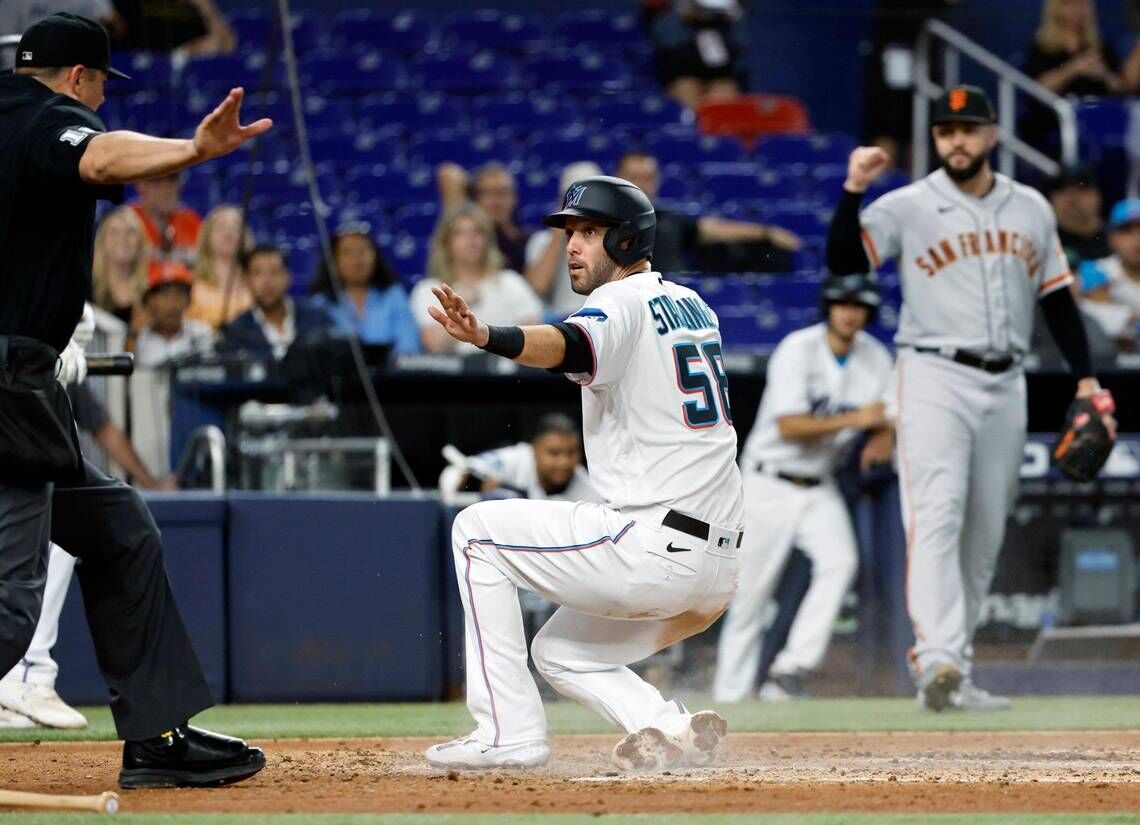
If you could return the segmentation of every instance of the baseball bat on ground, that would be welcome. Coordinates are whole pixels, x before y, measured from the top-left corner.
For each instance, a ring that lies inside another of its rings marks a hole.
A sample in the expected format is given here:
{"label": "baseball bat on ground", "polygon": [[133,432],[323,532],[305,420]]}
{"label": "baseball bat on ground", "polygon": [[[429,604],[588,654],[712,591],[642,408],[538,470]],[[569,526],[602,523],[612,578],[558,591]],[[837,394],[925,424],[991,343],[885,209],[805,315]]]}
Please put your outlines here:
{"label": "baseball bat on ground", "polygon": [[117,375],[128,376],[133,373],[134,363],[134,355],[130,353],[93,353],[86,355],[87,369],[87,374],[93,376],[104,376]]}
{"label": "baseball bat on ground", "polygon": [[40,808],[62,810],[84,810],[112,814],[117,813],[119,806],[119,796],[110,790],[97,795],[58,795],[4,790],[0,790],[0,807]]}

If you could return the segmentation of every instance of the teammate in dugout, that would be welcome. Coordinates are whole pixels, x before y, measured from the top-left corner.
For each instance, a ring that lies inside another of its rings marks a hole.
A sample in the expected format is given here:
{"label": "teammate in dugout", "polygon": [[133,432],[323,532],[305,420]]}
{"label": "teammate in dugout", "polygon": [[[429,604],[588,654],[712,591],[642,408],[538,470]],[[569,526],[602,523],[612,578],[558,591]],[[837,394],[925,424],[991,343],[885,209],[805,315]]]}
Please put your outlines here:
{"label": "teammate in dugout", "polygon": [[894,439],[886,413],[893,363],[886,348],[863,330],[881,304],[875,281],[865,273],[827,277],[819,296],[823,322],[792,333],[782,340],[769,359],[765,392],[757,418],[741,456],[748,540],[742,552],[740,584],[719,635],[714,697],[718,701],[741,701],[752,696],[760,660],[762,621],[794,546],[807,555],[812,568],[810,585],[791,625],[785,645],[774,660],[760,696],[766,699],[805,698],[802,678],[819,666],[826,652],[834,622],[857,569],[857,547],[846,505],[832,475],[861,432],[871,433],[859,456],[862,468],[891,460]]}
{"label": "teammate in dugout", "polygon": [[827,253],[828,268],[837,273],[861,272],[897,257],[902,277],[903,302],[897,335],[896,416],[903,523],[906,529],[908,561],[906,597],[917,641],[909,654],[921,707],[929,709],[997,710],[1010,703],[977,687],[972,680],[972,641],[991,582],[1007,519],[1016,492],[1026,427],[1026,393],[1022,359],[1029,343],[1035,301],[1039,301],[1048,325],[1077,380],[1077,399],[1091,399],[1110,433],[1115,433],[1111,397],[1093,376],[1084,329],[1068,286],[1072,280],[1050,207],[1039,193],[991,170],[988,158],[998,139],[993,106],[984,91],[969,85],[949,90],[934,103],[932,134],[942,167],[921,180],[883,196],[859,214],[862,195],[889,162],[882,149],[861,147],[852,152],[843,194],[831,224]]}
{"label": "teammate in dugout", "polygon": [[607,503],[509,500],[480,502],[459,513],[452,530],[454,560],[466,618],[467,704],[478,726],[471,735],[430,747],[425,756],[434,767],[478,769],[538,766],[550,759],[546,723],[537,687],[529,672],[517,588],[528,589],[562,605],[534,639],[531,652],[536,668],[558,692],[591,708],[628,733],[613,749],[614,762],[625,771],[711,761],[728,728],[715,711],[691,712],[638,677],[628,665],[709,627],[728,605],[735,587],[743,522],[742,494],[717,318],[697,294],[650,271],[657,218],[647,196],[627,180],[602,176],[581,179],[567,190],[562,210],[545,218],[546,225],[565,229],[570,276],[576,292],[588,296],[583,307],[560,324],[519,327],[487,327],[446,284],[434,290],[441,307],[428,311],[450,336],[526,365],[560,371],[581,385],[585,447],[592,480]]}
{"label": "teammate in dugout", "polygon": [[58,543],[83,561],[77,568],[97,658],[111,692],[111,710],[124,746],[120,784],[124,787],[216,784],[246,778],[264,767],[264,754],[241,741],[191,727],[187,720],[213,703],[166,577],[159,533],[144,503],[131,488],[106,476],[82,459],[66,391],[56,379],[59,351],[66,347],[90,293],[95,202],[100,199],[122,200],[122,183],[169,174],[228,153],[270,128],[270,121],[239,125],[242,89],[235,89],[200,123],[191,139],[166,140],[126,131],[107,132],[95,112],[103,102],[107,77],[126,77],[109,65],[109,45],[105,31],[92,20],[63,13],[49,16],[26,30],[17,49],[15,74],[0,78],[0,467],[0,673],[7,673],[25,654],[40,612],[50,540]]}
{"label": "teammate in dugout", "polygon": [[538,420],[532,440],[487,451],[451,464],[442,471],[438,484],[441,500],[449,504],[458,502],[465,493],[478,493],[486,497],[519,497],[535,500],[585,501],[598,502],[602,501],[580,461],[581,443],[577,427],[571,418],[561,413],[548,413]]}

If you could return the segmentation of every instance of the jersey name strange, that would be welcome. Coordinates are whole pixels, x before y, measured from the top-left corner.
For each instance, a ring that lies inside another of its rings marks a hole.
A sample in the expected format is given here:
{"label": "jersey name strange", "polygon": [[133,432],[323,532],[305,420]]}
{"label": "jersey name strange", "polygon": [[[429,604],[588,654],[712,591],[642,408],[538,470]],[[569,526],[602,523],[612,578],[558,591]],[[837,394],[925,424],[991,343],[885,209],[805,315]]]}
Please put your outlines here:
{"label": "jersey name strange", "polygon": [[998,255],[1015,257],[1024,260],[1029,278],[1034,278],[1040,266],[1040,257],[1036,248],[1030,239],[1018,232],[1000,229],[993,231],[959,233],[954,239],[944,238],[926,250],[926,254],[915,259],[915,264],[929,276],[934,276],[943,269],[961,259]]}
{"label": "jersey name strange", "polygon": [[648,300],[648,306],[656,323],[657,335],[665,335],[678,329],[684,329],[693,331],[718,328],[708,307],[698,298],[684,297],[674,300],[671,296],[663,294]]}

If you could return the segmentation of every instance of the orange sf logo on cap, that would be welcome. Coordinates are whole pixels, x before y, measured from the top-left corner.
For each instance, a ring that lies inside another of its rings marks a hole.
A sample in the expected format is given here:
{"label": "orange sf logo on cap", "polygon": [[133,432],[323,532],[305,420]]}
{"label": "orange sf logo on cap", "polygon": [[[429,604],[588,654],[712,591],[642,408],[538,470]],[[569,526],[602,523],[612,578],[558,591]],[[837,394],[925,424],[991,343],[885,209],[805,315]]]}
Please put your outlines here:
{"label": "orange sf logo on cap", "polygon": [[949,97],[949,106],[952,111],[957,112],[963,110],[966,106],[968,98],[968,92],[963,88],[958,88],[951,91]]}

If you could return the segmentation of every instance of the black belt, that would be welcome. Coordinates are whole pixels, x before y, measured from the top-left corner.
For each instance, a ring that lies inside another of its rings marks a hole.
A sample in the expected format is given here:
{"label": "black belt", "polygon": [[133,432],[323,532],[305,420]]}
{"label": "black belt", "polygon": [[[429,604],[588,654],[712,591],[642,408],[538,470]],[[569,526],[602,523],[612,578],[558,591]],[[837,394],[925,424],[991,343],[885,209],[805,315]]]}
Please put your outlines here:
{"label": "black belt", "polygon": [[959,349],[945,349],[933,347],[920,347],[916,346],[912,348],[917,352],[937,355],[961,364],[987,372],[996,374],[1005,372],[1019,362],[1021,357],[1013,355],[999,355],[981,354]]}
{"label": "black belt", "polygon": [[[817,477],[797,475],[783,472],[776,472],[775,477],[788,482],[796,486],[804,488],[810,488],[820,486],[823,482],[822,478]],[[764,473],[764,465],[759,463],[756,467],[757,472]]]}
{"label": "black belt", "polygon": [[[682,532],[707,542],[710,532],[710,525],[704,521],[685,515],[674,510],[669,510],[662,522],[662,526]],[[738,537],[736,546],[740,548],[742,532]]]}

